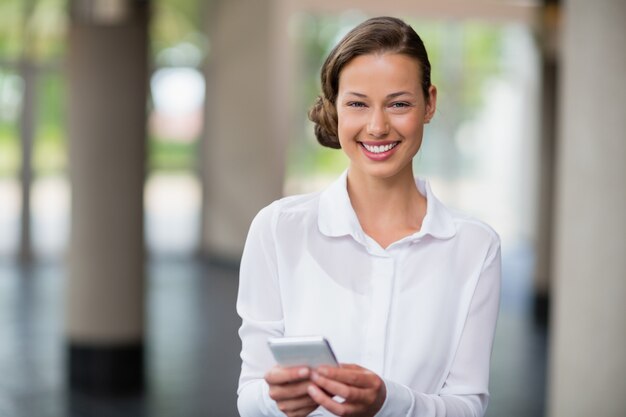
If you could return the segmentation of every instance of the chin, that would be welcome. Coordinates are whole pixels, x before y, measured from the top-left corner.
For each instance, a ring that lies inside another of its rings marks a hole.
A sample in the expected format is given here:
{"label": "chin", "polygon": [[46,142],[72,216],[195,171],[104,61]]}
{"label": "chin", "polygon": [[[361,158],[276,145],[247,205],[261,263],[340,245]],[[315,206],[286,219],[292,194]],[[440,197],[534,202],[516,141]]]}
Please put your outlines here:
{"label": "chin", "polygon": [[368,177],[385,180],[400,176],[401,172],[397,167],[389,167],[380,166],[376,167],[368,167],[362,171],[365,176]]}

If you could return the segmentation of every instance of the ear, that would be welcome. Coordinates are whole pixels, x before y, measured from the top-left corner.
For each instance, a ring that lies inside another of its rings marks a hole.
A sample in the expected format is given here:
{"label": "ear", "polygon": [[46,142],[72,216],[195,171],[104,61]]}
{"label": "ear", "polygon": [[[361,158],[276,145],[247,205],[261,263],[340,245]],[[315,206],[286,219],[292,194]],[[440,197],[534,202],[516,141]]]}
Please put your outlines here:
{"label": "ear", "polygon": [[437,90],[435,86],[431,85],[428,91],[428,97],[426,103],[426,110],[424,120],[425,123],[429,123],[435,114],[437,101]]}

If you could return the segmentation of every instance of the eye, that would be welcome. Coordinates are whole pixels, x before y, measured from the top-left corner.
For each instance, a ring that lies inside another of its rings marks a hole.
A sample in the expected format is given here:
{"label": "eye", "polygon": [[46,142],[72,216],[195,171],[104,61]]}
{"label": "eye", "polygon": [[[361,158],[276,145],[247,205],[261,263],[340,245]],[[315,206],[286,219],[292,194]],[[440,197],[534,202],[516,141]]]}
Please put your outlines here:
{"label": "eye", "polygon": [[357,108],[361,108],[366,107],[365,103],[356,101],[351,101],[353,102],[349,102],[345,104],[349,107]]}
{"label": "eye", "polygon": [[395,103],[391,103],[390,107],[395,108],[403,108],[410,107],[410,103],[406,102],[393,102]]}

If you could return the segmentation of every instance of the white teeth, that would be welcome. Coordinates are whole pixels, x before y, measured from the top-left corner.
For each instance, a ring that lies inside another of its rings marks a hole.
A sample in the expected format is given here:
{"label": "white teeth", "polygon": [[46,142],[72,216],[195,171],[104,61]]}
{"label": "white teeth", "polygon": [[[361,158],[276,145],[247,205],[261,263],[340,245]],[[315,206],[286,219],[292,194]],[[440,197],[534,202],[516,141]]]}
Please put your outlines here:
{"label": "white teeth", "polygon": [[369,152],[374,153],[381,153],[386,152],[390,150],[396,146],[399,142],[395,142],[390,144],[379,146],[373,146],[362,143],[362,144]]}

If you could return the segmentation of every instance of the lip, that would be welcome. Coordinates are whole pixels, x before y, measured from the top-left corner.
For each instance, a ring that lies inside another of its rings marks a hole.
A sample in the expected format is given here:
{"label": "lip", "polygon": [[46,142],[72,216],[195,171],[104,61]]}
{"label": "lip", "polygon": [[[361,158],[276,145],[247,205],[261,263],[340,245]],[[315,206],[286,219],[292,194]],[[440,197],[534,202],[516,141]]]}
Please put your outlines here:
{"label": "lip", "polygon": [[[359,141],[359,146],[366,157],[372,160],[377,162],[386,160],[390,158],[396,151],[401,144],[401,141]],[[385,152],[378,153],[374,153],[367,150],[364,145],[373,146],[383,146],[387,145],[397,143],[393,148]]]}

